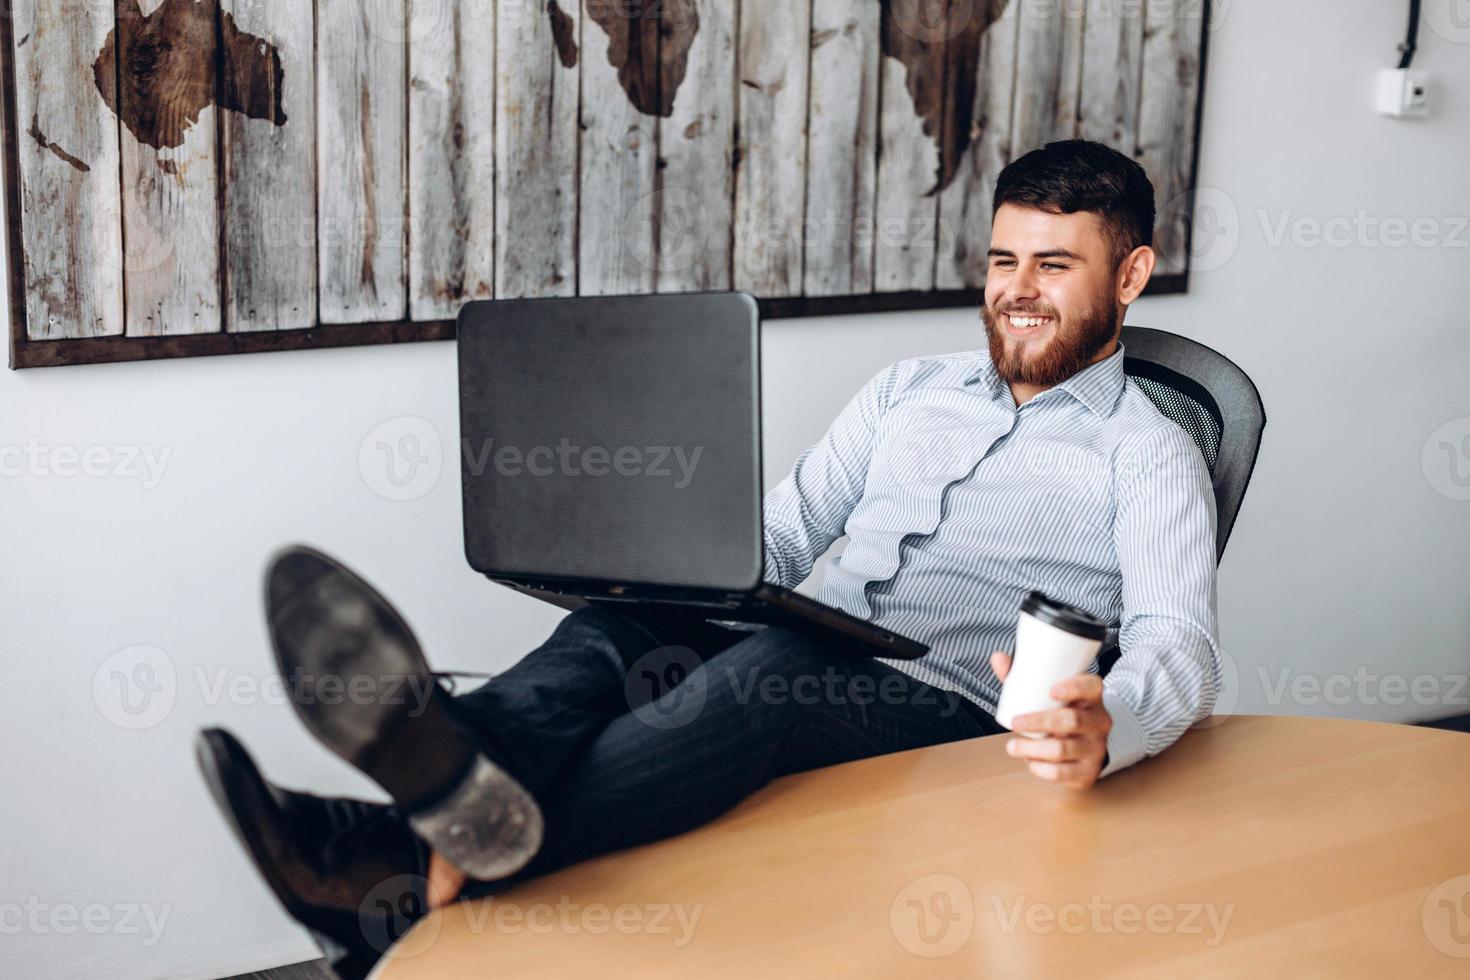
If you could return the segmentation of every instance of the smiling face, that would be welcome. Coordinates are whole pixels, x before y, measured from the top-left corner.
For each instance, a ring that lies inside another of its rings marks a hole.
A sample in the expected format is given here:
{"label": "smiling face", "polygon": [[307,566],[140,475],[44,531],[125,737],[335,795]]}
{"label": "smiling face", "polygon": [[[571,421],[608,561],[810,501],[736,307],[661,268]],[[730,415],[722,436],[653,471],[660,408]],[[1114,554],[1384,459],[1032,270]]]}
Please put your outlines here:
{"label": "smiling face", "polygon": [[1143,287],[1134,285],[1131,269],[1144,251],[1148,253],[1143,281],[1152,267],[1152,253],[1142,246],[1118,264],[1100,216],[1092,212],[1056,213],[1004,203],[994,215],[983,314],[992,359],[1001,378],[1031,394],[1057,384],[1116,351],[1115,337],[1126,307]]}

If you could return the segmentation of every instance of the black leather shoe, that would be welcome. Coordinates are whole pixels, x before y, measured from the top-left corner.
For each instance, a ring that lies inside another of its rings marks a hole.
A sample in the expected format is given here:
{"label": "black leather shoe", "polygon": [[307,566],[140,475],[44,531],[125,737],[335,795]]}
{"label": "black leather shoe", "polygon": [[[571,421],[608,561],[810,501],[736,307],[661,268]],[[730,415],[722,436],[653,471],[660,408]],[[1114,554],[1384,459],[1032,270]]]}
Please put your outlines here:
{"label": "black leather shoe", "polygon": [[264,580],[268,630],[282,677],[286,680],[297,715],[320,742],[381,785],[407,815],[413,830],[451,863],[475,879],[496,880],[519,871],[539,850],[544,823],[534,798],[502,768],[479,751],[474,738],[453,721],[453,699],[438,686],[408,625],[392,606],[366,582],[334,560],[308,547],[290,546],[273,555]]}
{"label": "black leather shoe", "polygon": [[196,758],[210,790],[232,830],[286,911],[311,932],[336,974],[344,980],[361,980],[408,927],[428,910],[425,899],[428,849],[410,830],[404,816],[393,807],[357,800],[321,797],[284,790],[265,781],[242,744],[223,729],[205,729],[196,739]]}

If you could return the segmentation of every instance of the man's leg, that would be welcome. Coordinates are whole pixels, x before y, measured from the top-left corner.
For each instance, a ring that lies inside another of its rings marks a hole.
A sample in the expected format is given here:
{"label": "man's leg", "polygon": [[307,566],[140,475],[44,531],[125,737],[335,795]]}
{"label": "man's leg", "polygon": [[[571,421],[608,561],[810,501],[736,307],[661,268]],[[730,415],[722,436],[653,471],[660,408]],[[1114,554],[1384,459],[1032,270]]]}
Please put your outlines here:
{"label": "man's leg", "polygon": [[688,619],[662,617],[640,609],[593,605],[573,611],[559,623],[549,638],[509,669],[477,689],[455,698],[455,718],[479,740],[481,750],[513,774],[541,802],[548,798],[586,747],[609,723],[681,681],[692,664],[739,639],[739,635]]}
{"label": "man's leg", "polygon": [[[514,751],[545,794],[550,779],[612,717],[628,708],[620,665],[653,654],[645,664],[661,669],[657,643],[676,645],[687,629],[644,631],[607,612],[575,615],[555,643],[461,706],[438,684],[406,620],[378,592],[339,561],[299,545],[273,555],[266,579],[267,627],[281,676],[291,679],[292,707],[317,741],[380,784],[395,801],[392,806],[287,791],[266,781],[239,741],[219,729],[201,732],[197,751],[203,775],[232,828],[287,912],[312,931],[341,977],[362,977],[426,906],[454,894],[436,890],[434,868],[470,869],[493,881],[522,868],[539,847],[544,823],[535,797],[480,747],[474,711],[510,725],[496,741]],[[602,655],[577,643],[603,634]],[[697,623],[689,634],[720,631]],[[354,698],[342,699],[343,683],[350,683]]]}
{"label": "man's leg", "polygon": [[542,799],[546,828],[541,851],[522,872],[503,882],[470,882],[463,894],[475,896],[600,854],[675,835],[711,820],[778,776],[856,759],[1003,731],[984,711],[952,693],[936,690],[873,658],[831,647],[795,631],[774,627],[749,636],[708,659],[676,687],[646,705],[608,721],[571,760],[556,792]]}

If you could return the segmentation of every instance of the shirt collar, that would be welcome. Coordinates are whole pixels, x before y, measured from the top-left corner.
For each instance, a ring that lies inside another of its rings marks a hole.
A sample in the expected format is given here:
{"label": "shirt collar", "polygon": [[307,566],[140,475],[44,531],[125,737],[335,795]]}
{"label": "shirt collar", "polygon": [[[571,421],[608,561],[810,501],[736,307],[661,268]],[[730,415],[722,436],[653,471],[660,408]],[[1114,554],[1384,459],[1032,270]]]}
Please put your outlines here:
{"label": "shirt collar", "polygon": [[999,377],[987,348],[979,348],[973,354],[973,359],[967,374],[961,380],[962,385],[967,386],[977,382],[984,382],[986,386],[993,396],[999,396],[1003,383]]}
{"label": "shirt collar", "polygon": [[[1054,387],[1066,392],[1098,416],[1106,417],[1111,414],[1126,384],[1124,368],[1124,346],[1120,340],[1115,352],[1103,360],[1090,365]],[[994,396],[1000,394],[1005,384],[998,374],[986,347],[976,351],[976,362],[963,383],[967,385],[982,380]]]}

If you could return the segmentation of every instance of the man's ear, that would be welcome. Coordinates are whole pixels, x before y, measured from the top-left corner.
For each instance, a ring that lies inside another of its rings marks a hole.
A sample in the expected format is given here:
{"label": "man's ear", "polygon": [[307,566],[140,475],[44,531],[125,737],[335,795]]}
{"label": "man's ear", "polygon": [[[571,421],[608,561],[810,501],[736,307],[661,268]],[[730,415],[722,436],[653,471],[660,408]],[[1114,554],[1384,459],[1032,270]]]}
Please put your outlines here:
{"label": "man's ear", "polygon": [[1122,305],[1130,305],[1142,292],[1151,277],[1156,261],[1156,254],[1150,246],[1138,246],[1121,264],[1118,272],[1117,287],[1118,302]]}

